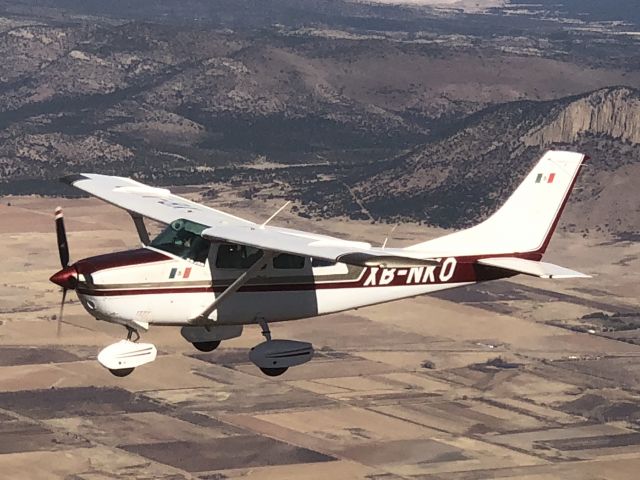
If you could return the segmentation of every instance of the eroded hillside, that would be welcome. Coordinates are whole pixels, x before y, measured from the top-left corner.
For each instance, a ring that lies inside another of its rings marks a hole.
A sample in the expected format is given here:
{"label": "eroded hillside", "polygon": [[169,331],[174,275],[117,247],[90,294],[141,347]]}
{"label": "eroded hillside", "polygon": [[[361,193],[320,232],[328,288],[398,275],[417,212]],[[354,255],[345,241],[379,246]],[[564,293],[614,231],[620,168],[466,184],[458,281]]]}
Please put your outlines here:
{"label": "eroded hillside", "polygon": [[0,27],[0,194],[21,193],[70,194],[55,178],[78,170],[130,175],[150,183],[211,186],[205,195],[216,196],[216,185],[230,185],[245,197],[286,197],[296,200],[295,210],[306,216],[343,216],[388,221],[402,216],[443,226],[463,225],[490,212],[543,150],[553,146],[589,151],[596,174],[587,175],[575,201],[602,201],[590,207],[587,223],[574,222],[577,229],[598,228],[615,233],[634,228],[634,197],[611,185],[626,185],[637,164],[639,133],[637,88],[640,84],[640,40],[631,24],[560,18],[550,10],[515,13],[511,6],[468,14],[456,11],[316,0],[269,0],[247,9],[248,2],[222,2],[214,12],[204,0],[183,5],[167,0],[124,5],[117,2],[3,2]]}
{"label": "eroded hillside", "polygon": [[441,225],[453,226],[474,222],[490,213],[505,199],[545,149],[564,148],[584,152],[590,156],[572,200],[565,226],[583,231],[590,228],[612,233],[637,231],[640,226],[637,213],[640,206],[640,194],[637,188],[637,174],[640,170],[640,91],[625,87],[601,89],[585,95],[548,102],[517,102],[485,110],[470,118],[450,135],[425,146],[371,178],[362,178],[355,181],[356,191],[368,210],[378,217],[410,217]]}

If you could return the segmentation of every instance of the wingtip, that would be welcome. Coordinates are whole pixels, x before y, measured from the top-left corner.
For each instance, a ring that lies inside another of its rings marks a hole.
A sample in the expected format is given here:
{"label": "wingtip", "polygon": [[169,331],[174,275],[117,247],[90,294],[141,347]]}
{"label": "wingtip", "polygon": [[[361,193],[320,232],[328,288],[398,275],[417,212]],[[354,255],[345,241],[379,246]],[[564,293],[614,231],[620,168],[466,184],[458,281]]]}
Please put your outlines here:
{"label": "wingtip", "polygon": [[68,185],[73,186],[75,182],[82,180],[87,180],[85,179],[89,178],[82,174],[71,174],[59,178],[59,181]]}

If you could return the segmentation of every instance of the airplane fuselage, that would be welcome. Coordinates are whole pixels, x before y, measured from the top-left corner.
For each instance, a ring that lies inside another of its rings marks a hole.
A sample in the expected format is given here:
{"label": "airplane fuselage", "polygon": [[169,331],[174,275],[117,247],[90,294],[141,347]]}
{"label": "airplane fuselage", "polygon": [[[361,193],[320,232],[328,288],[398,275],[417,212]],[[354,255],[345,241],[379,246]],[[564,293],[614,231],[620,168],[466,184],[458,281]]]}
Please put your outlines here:
{"label": "airplane fuselage", "polygon": [[[272,262],[209,315],[207,323],[214,325],[250,324],[261,318],[269,322],[275,322],[307,318],[420,295],[508,276],[505,272],[477,265],[474,258],[447,257],[440,260],[439,265],[401,268],[359,267],[340,263],[314,266],[312,258],[305,258],[303,266],[296,268],[276,268]],[[125,324],[190,325],[197,324],[196,317],[242,273],[240,269],[216,268],[210,260],[200,263],[178,258],[151,247],[146,247],[79,260],[74,266],[78,274],[77,294],[86,311],[98,319]]]}
{"label": "airplane fuselage", "polygon": [[[260,324],[265,341],[250,349],[249,360],[266,375],[275,376],[311,360],[314,351],[311,342],[272,338],[269,323],[313,317],[521,274],[542,278],[589,278],[586,274],[541,261],[586,156],[573,152],[549,151],[543,156],[499,210],[472,227],[402,248],[376,247],[368,243],[269,225],[279,210],[261,225],[172,194],[169,190],[146,185],[131,179],[95,174],[79,174],[66,177],[64,181],[130,212],[143,248],[88,258],[71,265],[62,209],[56,209],[56,235],[62,269],[50,278],[63,289],[58,326],[59,331],[67,291],[74,290],[85,308],[95,318],[126,326],[127,339],[105,347],[98,355],[98,362],[117,376],[129,375],[135,368],[155,360],[158,351],[153,344],[139,342],[139,329],[146,330],[151,324],[181,326],[180,334],[199,351],[213,352],[222,342],[242,335],[244,324]],[[167,226],[151,240],[143,218],[155,220]]]}

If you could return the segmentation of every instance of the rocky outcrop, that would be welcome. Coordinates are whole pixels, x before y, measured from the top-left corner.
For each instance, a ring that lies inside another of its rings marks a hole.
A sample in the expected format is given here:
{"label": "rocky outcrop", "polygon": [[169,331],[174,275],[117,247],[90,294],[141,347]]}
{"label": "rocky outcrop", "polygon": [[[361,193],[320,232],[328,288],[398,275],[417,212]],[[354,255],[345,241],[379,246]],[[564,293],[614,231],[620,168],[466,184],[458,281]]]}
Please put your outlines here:
{"label": "rocky outcrop", "polygon": [[374,175],[362,176],[352,188],[374,218],[417,219],[436,225],[457,228],[470,225],[489,215],[506,199],[543,152],[550,148],[567,149],[586,153],[590,156],[589,166],[580,178],[580,186],[571,197],[571,205],[563,219],[563,226],[570,229],[600,231],[616,236],[639,230],[638,195],[632,185],[640,170],[640,91],[631,88],[614,87],[548,102],[515,102],[484,110],[465,121],[449,135],[419,148],[412,154]]}
{"label": "rocky outcrop", "polygon": [[640,143],[640,92],[630,88],[621,87],[602,89],[594,92],[571,103],[567,106],[559,109],[558,113],[540,127],[526,134],[523,138],[523,143],[528,146],[550,145],[556,143],[574,143],[583,134],[602,135],[617,139],[634,143]]}

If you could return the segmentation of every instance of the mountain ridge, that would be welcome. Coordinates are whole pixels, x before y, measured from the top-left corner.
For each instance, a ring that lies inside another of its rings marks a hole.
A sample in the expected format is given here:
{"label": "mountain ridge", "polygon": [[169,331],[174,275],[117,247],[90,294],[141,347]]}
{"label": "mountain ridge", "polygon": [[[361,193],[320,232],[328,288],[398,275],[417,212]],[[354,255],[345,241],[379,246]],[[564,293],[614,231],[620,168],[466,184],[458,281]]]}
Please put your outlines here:
{"label": "mountain ridge", "polygon": [[[640,125],[640,91],[629,87],[609,87],[551,102],[517,102],[492,107],[475,114],[453,133],[424,146],[415,154],[365,180],[354,177],[353,188],[374,217],[409,218],[448,227],[468,225],[488,216],[510,193],[543,152],[553,148],[580,151],[590,156],[588,168],[591,172],[582,176],[580,189],[571,198],[573,217],[582,216],[588,221],[582,227],[632,231],[640,226],[629,209],[635,202],[619,202],[622,192],[608,192],[607,174],[617,177],[624,166],[633,171],[640,162],[640,139],[635,125]],[[609,207],[598,207],[599,214],[590,218],[588,209],[593,209],[594,195],[604,196]],[[609,212],[612,221],[601,223],[605,211]],[[629,207],[619,211],[613,205],[629,203]],[[572,217],[566,224],[580,224]],[[582,212],[573,204],[583,203]],[[636,194],[625,191],[624,194],[636,198]],[[607,117],[605,129],[603,115]]]}

